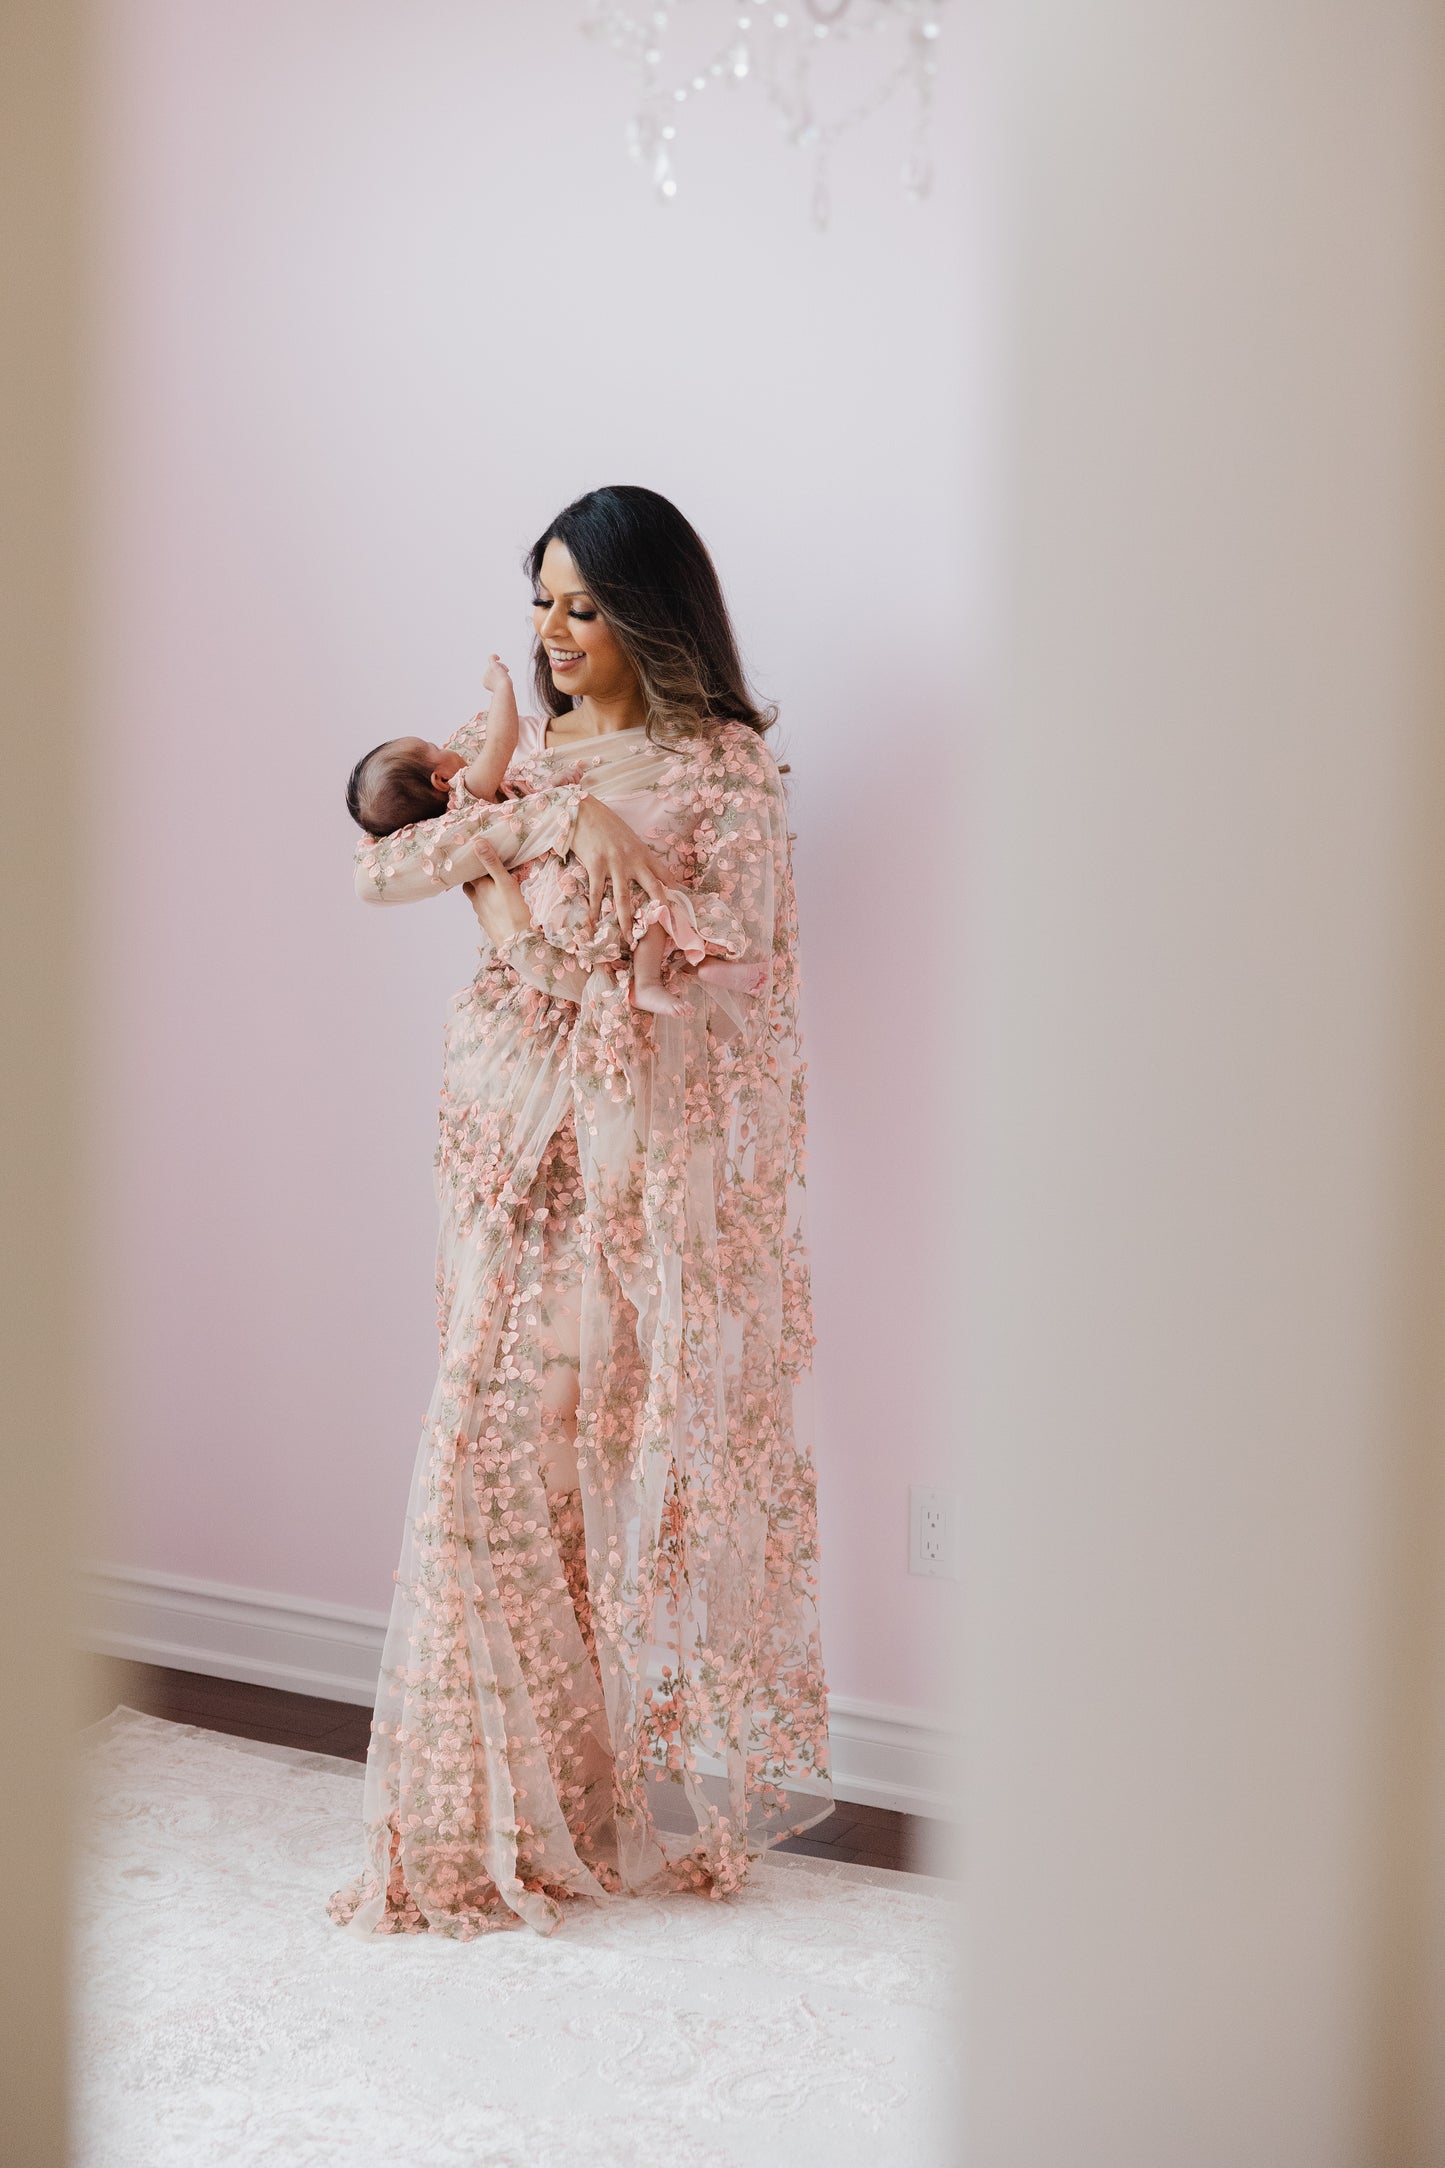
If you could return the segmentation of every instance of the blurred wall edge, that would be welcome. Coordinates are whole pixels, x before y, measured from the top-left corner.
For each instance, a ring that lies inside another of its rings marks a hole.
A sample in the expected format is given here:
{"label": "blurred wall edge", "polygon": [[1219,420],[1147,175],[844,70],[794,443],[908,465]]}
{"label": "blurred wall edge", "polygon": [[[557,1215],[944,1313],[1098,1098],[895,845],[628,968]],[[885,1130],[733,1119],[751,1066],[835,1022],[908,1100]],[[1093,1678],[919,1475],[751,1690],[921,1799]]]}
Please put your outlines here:
{"label": "blurred wall edge", "polygon": [[0,1296],[3,1390],[0,1394],[0,1710],[7,1836],[5,1959],[0,1979],[0,2158],[15,2168],[47,2168],[66,2159],[64,2044],[67,1846],[63,1762],[76,1704],[69,1639],[68,1575],[75,1518],[71,1170],[76,1139],[70,1041],[76,866],[49,814],[76,749],[75,471],[79,328],[80,9],[68,0],[7,0],[0,12],[0,461],[0,634],[5,712],[5,895],[0,924],[3,1103],[0,1107],[4,1281]]}
{"label": "blurred wall edge", "polygon": [[970,1021],[983,1201],[971,1235],[970,1333],[977,1353],[967,1567],[967,2141],[968,2168],[1420,2168],[1443,2160],[1440,1426],[1445,1359],[1441,661],[1442,26],[1425,0],[1214,0],[1206,7],[1016,0],[993,21],[993,140],[1003,438],[998,511],[1001,581],[977,899],[980,1013]]}

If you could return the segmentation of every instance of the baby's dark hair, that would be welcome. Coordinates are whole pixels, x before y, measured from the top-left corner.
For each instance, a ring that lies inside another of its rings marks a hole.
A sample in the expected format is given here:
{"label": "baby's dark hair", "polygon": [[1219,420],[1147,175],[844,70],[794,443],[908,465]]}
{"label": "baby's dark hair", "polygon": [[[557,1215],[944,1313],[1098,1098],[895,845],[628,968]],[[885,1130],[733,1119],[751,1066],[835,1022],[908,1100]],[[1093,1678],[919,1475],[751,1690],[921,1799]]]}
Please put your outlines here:
{"label": "baby's dark hair", "polygon": [[413,741],[400,739],[384,742],[362,757],[351,772],[346,789],[347,809],[353,820],[374,838],[388,835],[401,827],[432,818],[446,810],[449,793],[432,782],[430,765],[422,754],[413,749]]}

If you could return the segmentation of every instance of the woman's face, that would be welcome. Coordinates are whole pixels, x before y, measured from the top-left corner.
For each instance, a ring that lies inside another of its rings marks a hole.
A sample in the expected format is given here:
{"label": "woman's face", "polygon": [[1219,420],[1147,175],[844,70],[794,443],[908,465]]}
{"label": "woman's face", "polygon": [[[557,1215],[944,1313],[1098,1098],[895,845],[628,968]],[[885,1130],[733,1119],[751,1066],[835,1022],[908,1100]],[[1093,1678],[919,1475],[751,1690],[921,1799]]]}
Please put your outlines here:
{"label": "woman's face", "polygon": [[547,654],[554,684],[565,694],[604,700],[625,695],[637,687],[636,673],[619,641],[587,592],[567,547],[556,537],[548,543],[541,566],[533,612],[534,629]]}

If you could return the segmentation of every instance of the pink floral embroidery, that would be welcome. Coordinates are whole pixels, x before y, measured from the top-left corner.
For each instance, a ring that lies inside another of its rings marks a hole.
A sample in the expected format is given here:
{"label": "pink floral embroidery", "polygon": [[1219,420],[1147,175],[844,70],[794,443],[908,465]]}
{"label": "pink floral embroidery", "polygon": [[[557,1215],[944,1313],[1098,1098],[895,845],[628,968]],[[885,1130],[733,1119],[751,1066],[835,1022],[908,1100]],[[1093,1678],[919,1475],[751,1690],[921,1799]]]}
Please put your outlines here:
{"label": "pink floral embroidery", "polygon": [[575,882],[549,875],[553,917],[486,959],[449,1014],[437,1152],[439,1372],[417,1456],[373,1725],[364,1796],[366,1865],[326,1909],[355,1932],[438,1932],[464,1939],[497,1926],[555,1927],[567,1901],[671,1885],[726,1895],[763,1847],[828,1811],[827,1706],[818,1636],[816,1491],[810,1452],[793,1430],[792,1391],[814,1344],[801,1216],[805,1098],[797,1028],[796,926],[782,780],[756,734],[726,723],[672,750],[632,737],[595,766],[539,753],[514,776],[525,794],[503,807],[462,809],[358,851],[360,890],[386,902],[435,891],[434,863],[467,824],[506,820],[510,856],[565,850],[580,785],[614,801],[672,868],[682,909],[710,950],[766,963],[761,992],[735,997],[680,978],[683,1015],[653,1018],[631,1008],[614,924],[591,949],[579,933]]}

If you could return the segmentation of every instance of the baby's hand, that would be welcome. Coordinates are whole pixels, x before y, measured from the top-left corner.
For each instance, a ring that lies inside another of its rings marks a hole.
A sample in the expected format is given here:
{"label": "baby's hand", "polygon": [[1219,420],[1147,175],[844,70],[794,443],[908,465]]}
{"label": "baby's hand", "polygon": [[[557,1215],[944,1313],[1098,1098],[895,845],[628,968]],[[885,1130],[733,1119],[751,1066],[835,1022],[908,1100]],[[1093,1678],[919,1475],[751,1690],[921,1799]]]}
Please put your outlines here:
{"label": "baby's hand", "polygon": [[491,693],[496,693],[511,683],[509,668],[494,653],[483,676],[483,685]]}

